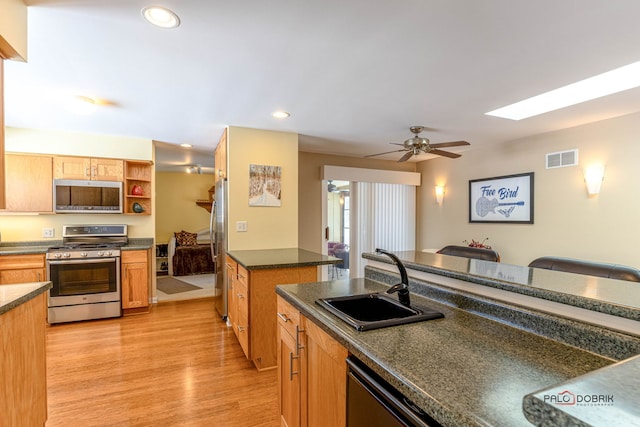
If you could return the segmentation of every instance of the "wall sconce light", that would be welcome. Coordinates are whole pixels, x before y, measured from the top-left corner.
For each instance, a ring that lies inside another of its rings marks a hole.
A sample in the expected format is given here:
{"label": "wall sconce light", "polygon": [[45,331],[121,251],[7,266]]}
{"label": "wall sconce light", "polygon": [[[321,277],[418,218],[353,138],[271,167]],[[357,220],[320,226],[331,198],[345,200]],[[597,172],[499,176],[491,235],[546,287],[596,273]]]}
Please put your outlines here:
{"label": "wall sconce light", "polygon": [[604,177],[604,173],[605,167],[601,165],[593,165],[585,168],[584,173],[584,178],[589,196],[594,196],[599,194]]}
{"label": "wall sconce light", "polygon": [[435,186],[435,195],[436,201],[438,205],[442,205],[444,197],[444,186],[440,185],[436,185],[438,186]]}

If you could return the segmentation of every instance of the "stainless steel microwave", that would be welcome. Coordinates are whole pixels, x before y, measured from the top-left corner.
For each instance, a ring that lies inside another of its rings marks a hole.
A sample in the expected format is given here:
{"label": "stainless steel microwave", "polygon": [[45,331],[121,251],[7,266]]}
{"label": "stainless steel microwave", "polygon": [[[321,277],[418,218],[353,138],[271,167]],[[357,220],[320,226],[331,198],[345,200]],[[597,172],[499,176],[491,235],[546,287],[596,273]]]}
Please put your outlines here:
{"label": "stainless steel microwave", "polygon": [[123,213],[123,182],[103,181],[77,180],[55,179],[53,185],[54,212],[59,213]]}

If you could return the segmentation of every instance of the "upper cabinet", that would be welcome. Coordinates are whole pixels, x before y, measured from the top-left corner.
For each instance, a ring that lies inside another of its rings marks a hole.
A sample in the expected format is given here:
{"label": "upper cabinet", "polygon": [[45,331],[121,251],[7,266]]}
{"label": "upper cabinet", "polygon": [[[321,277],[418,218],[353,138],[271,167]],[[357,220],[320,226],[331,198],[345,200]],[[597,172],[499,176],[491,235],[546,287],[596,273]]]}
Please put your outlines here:
{"label": "upper cabinet", "polygon": [[52,181],[52,156],[46,156],[15,154],[6,154],[5,158],[6,180],[6,209],[10,212],[38,212],[49,213],[53,212]]}
{"label": "upper cabinet", "polygon": [[152,163],[149,161],[130,161],[128,159],[125,163],[125,180],[124,184],[125,198],[124,213],[128,214],[147,215],[151,215],[152,201]]}
{"label": "upper cabinet", "polygon": [[214,173],[214,183],[218,181],[218,179],[222,178],[226,178],[227,172],[227,129],[225,129],[221,137],[215,150],[214,165],[215,172]]}
{"label": "upper cabinet", "polygon": [[95,158],[75,157],[55,156],[53,160],[54,162],[54,179],[94,180],[109,181],[123,181],[124,175],[124,161],[119,159]]}
{"label": "upper cabinet", "polygon": [[27,60],[27,44],[28,40],[27,33],[28,10],[27,6],[23,0],[0,0],[0,9],[3,13],[0,13],[0,57],[6,59],[25,61]]}

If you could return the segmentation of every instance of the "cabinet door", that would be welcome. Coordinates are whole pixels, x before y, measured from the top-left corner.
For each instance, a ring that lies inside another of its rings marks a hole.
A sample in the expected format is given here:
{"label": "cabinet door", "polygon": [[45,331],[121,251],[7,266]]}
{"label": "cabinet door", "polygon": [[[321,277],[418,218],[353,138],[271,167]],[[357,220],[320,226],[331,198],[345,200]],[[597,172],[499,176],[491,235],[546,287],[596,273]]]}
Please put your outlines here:
{"label": "cabinet door", "polygon": [[92,158],[91,161],[91,180],[114,181],[123,181],[124,177],[124,161],[119,159]]}
{"label": "cabinet door", "polygon": [[312,322],[302,316],[302,321],[306,337],[306,341],[303,364],[306,368],[305,375],[305,388],[302,393],[302,406],[306,412],[302,414],[308,427],[341,426],[346,426],[346,381],[347,375],[346,358],[348,354],[346,349]]}
{"label": "cabinet door", "polygon": [[235,286],[237,279],[237,264],[227,255],[225,263],[225,268],[227,268],[228,292],[227,299],[228,297],[228,311],[227,318],[229,323],[237,336],[237,307],[236,286]]}
{"label": "cabinet door", "polygon": [[148,263],[128,263],[123,265],[122,294],[122,308],[124,309],[140,307],[144,307],[148,305]]}
{"label": "cabinet door", "polygon": [[53,158],[54,170],[54,179],[66,179],[87,180],[91,179],[91,163],[89,158],[75,157],[56,156]]}
{"label": "cabinet door", "polygon": [[0,284],[11,284],[37,282],[46,280],[45,261],[44,255],[36,254],[28,254],[24,255],[0,256]]}
{"label": "cabinet door", "polygon": [[9,284],[29,283],[34,282],[40,282],[45,281],[46,273],[44,268],[42,269],[31,269],[9,270],[0,271],[0,285]]}
{"label": "cabinet door", "polygon": [[241,280],[237,280],[234,285],[235,299],[237,318],[236,334],[239,342],[247,358],[251,358],[250,338],[249,307],[247,291],[247,287]]}
{"label": "cabinet door", "polygon": [[6,174],[6,210],[13,212],[53,212],[52,184],[52,156],[38,156],[15,154],[7,154],[5,158]]}
{"label": "cabinet door", "polygon": [[281,426],[293,427],[297,427],[301,425],[301,397],[300,393],[301,389],[301,366],[299,353],[297,352],[295,339],[289,334],[286,328],[280,325],[278,329],[278,371],[279,393],[279,408],[280,412]]}

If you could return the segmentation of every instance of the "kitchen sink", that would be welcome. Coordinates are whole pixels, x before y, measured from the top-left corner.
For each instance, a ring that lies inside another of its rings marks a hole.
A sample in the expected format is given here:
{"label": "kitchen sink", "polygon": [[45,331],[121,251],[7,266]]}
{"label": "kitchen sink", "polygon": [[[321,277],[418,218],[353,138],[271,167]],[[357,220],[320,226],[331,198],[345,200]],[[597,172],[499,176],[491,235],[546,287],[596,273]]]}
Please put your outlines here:
{"label": "kitchen sink", "polygon": [[445,317],[442,313],[420,306],[413,305],[409,307],[403,305],[398,301],[379,292],[341,297],[319,299],[315,302],[359,331],[363,331],[435,319]]}

